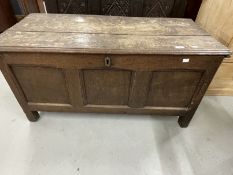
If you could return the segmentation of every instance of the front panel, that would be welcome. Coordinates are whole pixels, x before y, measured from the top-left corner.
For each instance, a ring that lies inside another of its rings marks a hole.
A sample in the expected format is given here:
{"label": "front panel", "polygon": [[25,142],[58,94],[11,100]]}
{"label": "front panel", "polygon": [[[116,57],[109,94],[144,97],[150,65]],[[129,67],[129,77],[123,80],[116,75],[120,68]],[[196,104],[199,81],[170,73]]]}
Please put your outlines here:
{"label": "front panel", "polygon": [[69,93],[67,90],[65,77],[62,69],[58,69],[49,67],[29,66],[22,66],[12,65],[11,68],[15,76],[25,95],[28,102],[39,103],[54,103],[69,104],[70,102],[69,97]]}
{"label": "front panel", "polygon": [[199,71],[195,71],[189,70],[190,71],[180,70],[172,70],[168,71],[163,71],[153,72],[152,79],[150,84],[149,93],[147,101],[147,105],[150,106],[154,106],[175,107],[188,107],[197,88],[202,77],[203,72]]}
{"label": "front panel", "polygon": [[130,71],[118,70],[111,70],[101,69],[99,70],[84,70],[83,73],[83,80],[85,85],[83,90],[85,91],[86,95],[86,100],[87,104],[104,105],[126,105],[128,104],[128,100],[130,87],[131,73]]}
{"label": "front panel", "polygon": [[189,57],[189,63],[182,62],[183,57],[177,56],[163,56],[123,55],[108,55],[110,63],[106,66],[106,55],[53,54],[7,54],[5,60],[16,79],[27,101],[30,108],[34,110],[53,111],[115,112],[134,113],[157,113],[176,114],[182,111],[184,112],[188,110],[195,99],[199,94],[200,89],[208,80],[208,76],[218,64],[219,62],[216,58],[206,57]]}

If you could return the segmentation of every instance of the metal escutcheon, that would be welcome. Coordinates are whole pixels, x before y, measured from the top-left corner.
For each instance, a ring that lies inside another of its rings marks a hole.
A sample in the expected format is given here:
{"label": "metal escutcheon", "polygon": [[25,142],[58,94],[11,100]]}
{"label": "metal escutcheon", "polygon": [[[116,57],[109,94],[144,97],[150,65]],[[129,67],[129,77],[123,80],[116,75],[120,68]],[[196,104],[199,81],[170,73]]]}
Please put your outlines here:
{"label": "metal escutcheon", "polygon": [[111,65],[111,58],[107,56],[106,58],[105,56],[105,65],[106,67],[110,67]]}

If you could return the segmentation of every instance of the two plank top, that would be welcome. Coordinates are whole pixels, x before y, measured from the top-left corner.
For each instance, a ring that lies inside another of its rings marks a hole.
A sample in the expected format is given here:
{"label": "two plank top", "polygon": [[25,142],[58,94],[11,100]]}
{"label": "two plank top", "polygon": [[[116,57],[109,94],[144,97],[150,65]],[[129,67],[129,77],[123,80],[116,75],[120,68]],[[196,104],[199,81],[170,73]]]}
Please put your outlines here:
{"label": "two plank top", "polygon": [[84,15],[54,14],[31,14],[20,22],[0,35],[0,52],[65,52],[83,53],[136,54],[166,54],[215,55],[222,55],[226,56],[230,54],[230,50],[217,41],[199,27],[190,19],[164,18],[147,18],[129,17]]}

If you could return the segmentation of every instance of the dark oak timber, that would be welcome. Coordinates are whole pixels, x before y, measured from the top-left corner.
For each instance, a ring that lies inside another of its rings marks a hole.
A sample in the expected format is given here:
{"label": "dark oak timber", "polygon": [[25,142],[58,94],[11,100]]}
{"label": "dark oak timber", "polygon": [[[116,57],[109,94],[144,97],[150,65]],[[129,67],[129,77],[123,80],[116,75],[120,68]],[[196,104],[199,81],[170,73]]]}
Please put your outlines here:
{"label": "dark oak timber", "polygon": [[139,114],[151,114],[179,116],[178,122],[181,127],[187,127],[191,120],[215,73],[224,57],[230,55],[230,51],[197,26],[194,22],[188,19],[121,17],[82,15],[36,14],[31,14],[19,23],[0,35],[0,67],[8,83],[22,108],[30,121],[35,121],[39,118],[38,111],[95,112]]}

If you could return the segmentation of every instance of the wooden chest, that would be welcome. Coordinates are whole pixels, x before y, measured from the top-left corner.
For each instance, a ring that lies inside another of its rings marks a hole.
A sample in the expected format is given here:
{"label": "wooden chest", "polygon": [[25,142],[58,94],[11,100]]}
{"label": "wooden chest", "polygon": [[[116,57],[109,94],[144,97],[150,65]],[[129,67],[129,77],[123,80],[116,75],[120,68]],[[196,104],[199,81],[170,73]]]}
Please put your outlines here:
{"label": "wooden chest", "polygon": [[172,115],[179,116],[178,122],[181,127],[187,127],[223,58],[230,55],[230,51],[197,26],[194,22],[188,19],[150,18],[111,17],[103,16],[67,15],[49,14],[31,14],[19,23],[0,35],[0,60],[2,72],[29,120],[36,121],[39,117],[38,111],[63,111],[119,113]]}

